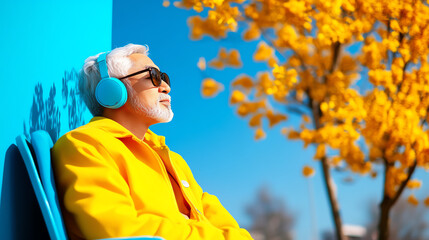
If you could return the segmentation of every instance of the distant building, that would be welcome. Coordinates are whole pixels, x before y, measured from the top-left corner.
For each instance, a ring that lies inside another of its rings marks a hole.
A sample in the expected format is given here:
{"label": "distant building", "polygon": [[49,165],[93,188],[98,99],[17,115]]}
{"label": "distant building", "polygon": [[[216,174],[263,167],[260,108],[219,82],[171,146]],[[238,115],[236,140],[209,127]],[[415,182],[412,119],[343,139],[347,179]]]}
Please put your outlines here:
{"label": "distant building", "polygon": [[[364,240],[365,237],[367,232],[366,228],[361,226],[355,225],[344,225],[343,228],[343,234],[348,237],[348,240]],[[327,231],[323,233],[322,239],[325,240],[336,240],[335,232],[331,231]]]}

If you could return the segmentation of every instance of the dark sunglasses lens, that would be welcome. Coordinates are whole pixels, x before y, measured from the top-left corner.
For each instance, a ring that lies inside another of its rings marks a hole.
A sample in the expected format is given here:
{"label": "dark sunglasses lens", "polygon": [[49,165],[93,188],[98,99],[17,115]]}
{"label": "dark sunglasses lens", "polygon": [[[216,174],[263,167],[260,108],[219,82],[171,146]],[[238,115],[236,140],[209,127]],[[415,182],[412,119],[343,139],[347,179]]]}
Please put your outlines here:
{"label": "dark sunglasses lens", "polygon": [[161,84],[161,74],[159,70],[155,68],[151,68],[151,72],[152,82],[154,86],[159,87]]}
{"label": "dark sunglasses lens", "polygon": [[162,73],[161,76],[162,80],[164,80],[170,87],[171,85],[170,84],[170,80],[167,74],[166,73]]}

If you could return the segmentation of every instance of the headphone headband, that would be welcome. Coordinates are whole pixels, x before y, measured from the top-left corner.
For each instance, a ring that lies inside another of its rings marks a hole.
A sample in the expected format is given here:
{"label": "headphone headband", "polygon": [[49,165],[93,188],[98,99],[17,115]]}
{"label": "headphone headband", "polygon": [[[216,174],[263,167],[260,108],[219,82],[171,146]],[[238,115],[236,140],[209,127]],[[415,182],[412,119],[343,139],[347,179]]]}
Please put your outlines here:
{"label": "headphone headband", "polygon": [[107,56],[109,52],[105,52],[105,53],[100,54],[97,60],[98,65],[101,78],[101,79],[108,78],[110,77],[108,73],[107,61],[106,60]]}

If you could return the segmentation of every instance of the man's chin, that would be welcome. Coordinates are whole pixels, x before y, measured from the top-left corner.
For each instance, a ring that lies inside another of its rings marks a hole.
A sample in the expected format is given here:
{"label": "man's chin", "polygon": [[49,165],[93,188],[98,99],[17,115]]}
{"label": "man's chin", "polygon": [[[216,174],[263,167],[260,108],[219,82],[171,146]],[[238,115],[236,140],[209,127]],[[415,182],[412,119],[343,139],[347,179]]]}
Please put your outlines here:
{"label": "man's chin", "polygon": [[146,113],[146,116],[152,119],[156,123],[167,123],[172,121],[174,114],[170,109],[170,111],[167,115],[167,113],[149,114]]}
{"label": "man's chin", "polygon": [[173,112],[171,112],[168,117],[159,119],[159,123],[166,123],[171,122],[174,116]]}

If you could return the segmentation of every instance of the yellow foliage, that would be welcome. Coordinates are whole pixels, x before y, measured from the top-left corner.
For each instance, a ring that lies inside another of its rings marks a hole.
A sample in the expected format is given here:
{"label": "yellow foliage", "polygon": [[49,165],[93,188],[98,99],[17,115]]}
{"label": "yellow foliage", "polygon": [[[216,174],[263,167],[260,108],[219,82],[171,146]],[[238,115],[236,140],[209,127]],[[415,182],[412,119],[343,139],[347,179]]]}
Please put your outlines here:
{"label": "yellow foliage", "polygon": [[292,130],[292,131],[289,132],[288,137],[289,139],[294,140],[299,139],[300,137],[300,133]]}
{"label": "yellow foliage", "polygon": [[428,207],[429,207],[429,197],[427,197],[424,201],[425,206]]}
{"label": "yellow foliage", "polygon": [[162,4],[164,7],[169,7],[170,5],[170,1],[166,0],[164,0]]}
{"label": "yellow foliage", "polygon": [[325,144],[319,144],[316,149],[316,152],[313,158],[317,160],[319,160],[324,157],[326,156]]}
{"label": "yellow foliage", "polygon": [[[317,147],[315,159],[328,154],[329,166],[341,165],[353,173],[377,175],[374,165],[386,163],[385,194],[393,198],[404,180],[408,178],[408,169],[414,165],[429,170],[429,136],[428,132],[429,86],[429,32],[427,27],[429,22],[429,6],[426,1],[370,0],[366,1],[344,0],[323,1],[303,0],[260,0],[256,1],[194,0],[182,0],[181,6],[190,9],[194,8],[198,11],[207,8],[208,18],[190,17],[191,39],[199,39],[208,34],[216,39],[226,38],[227,32],[236,31],[237,23],[247,26],[242,36],[245,41],[260,39],[262,34],[267,42],[261,41],[253,56],[253,61],[266,61],[269,67],[254,79],[247,76],[239,77],[232,82],[232,86],[243,91],[231,93],[231,104],[237,104],[239,116],[250,116],[249,125],[258,129],[254,138],[265,136],[260,123],[265,116],[271,126],[285,124],[286,115],[281,114],[286,107],[304,115],[301,129],[294,125],[290,128],[295,130],[282,131],[289,139],[302,141],[306,147],[313,143]],[[219,69],[229,66],[242,66],[238,51],[227,52],[221,49],[217,57],[208,64]],[[423,183],[413,180],[406,185],[410,188],[417,188]],[[265,101],[275,101],[274,107],[266,108]],[[337,156],[329,156],[327,146]],[[416,205],[417,201],[412,195],[410,202]],[[215,84],[207,89],[217,89]],[[425,202],[429,207],[429,197]]]}
{"label": "yellow foliage", "polygon": [[242,102],[239,106],[237,110],[237,113],[242,117],[244,117],[250,114],[255,113],[259,110],[258,109],[266,107],[264,102]]}
{"label": "yellow foliage", "polygon": [[239,77],[238,77],[232,82],[232,86],[235,87],[239,86],[244,88],[245,89],[249,90],[250,89],[254,86],[253,83],[252,79],[248,76],[247,75],[243,75]]}
{"label": "yellow foliage", "polygon": [[223,91],[224,87],[223,84],[220,83],[211,78],[207,78],[203,80],[201,88],[202,95],[205,97],[215,97],[219,92]]}
{"label": "yellow foliage", "polygon": [[256,23],[250,23],[248,29],[244,32],[243,37],[243,39],[249,41],[259,39],[261,35],[261,33]]}
{"label": "yellow foliage", "polygon": [[408,184],[407,182],[407,187],[411,189],[420,188],[422,184],[422,182],[418,180],[409,180]]}
{"label": "yellow foliage", "polygon": [[274,49],[266,44],[265,42],[261,41],[258,45],[257,49],[253,56],[253,59],[256,61],[267,61],[272,57],[274,53]]}
{"label": "yellow foliage", "polygon": [[238,68],[242,66],[242,62],[241,61],[239,52],[235,49],[231,49],[229,53],[225,48],[220,48],[218,55],[215,59],[213,59],[209,62],[209,66],[219,69],[222,69],[227,66],[234,67]]}
{"label": "yellow foliage", "polygon": [[258,128],[255,133],[255,140],[259,140],[265,138],[266,136],[265,132],[261,129],[263,128]]}
{"label": "yellow foliage", "polygon": [[[228,29],[225,27],[220,28],[218,25],[217,21],[214,19],[206,18],[208,19],[202,19],[202,18],[198,16],[194,16],[194,17],[189,18],[188,23],[191,29],[191,33],[190,38],[194,40],[198,40],[202,38],[203,35],[208,35],[214,37],[215,39],[224,38]],[[197,9],[199,9],[198,6]]]}
{"label": "yellow foliage", "polygon": [[266,116],[269,121],[269,127],[272,127],[276,125],[282,121],[288,120],[287,119],[287,117],[285,115],[281,114],[275,114],[272,110],[268,110],[266,114]]}
{"label": "yellow foliage", "polygon": [[307,165],[303,167],[302,173],[304,177],[310,177],[314,176],[315,172],[315,170],[311,167]]}
{"label": "yellow foliage", "polygon": [[264,115],[261,113],[257,113],[259,114],[256,114],[250,118],[249,122],[249,126],[252,127],[261,127],[262,121],[262,119]]}
{"label": "yellow foliage", "polygon": [[335,166],[339,166],[341,164],[342,158],[339,156],[335,156],[331,158],[329,164],[335,167]]}
{"label": "yellow foliage", "polygon": [[413,195],[410,195],[407,200],[408,202],[409,203],[414,206],[418,206],[419,202],[417,198]]}
{"label": "yellow foliage", "polygon": [[231,104],[235,104],[243,102],[243,101],[247,99],[246,98],[245,93],[244,95],[241,91],[237,90],[234,90],[231,95],[230,102]]}

